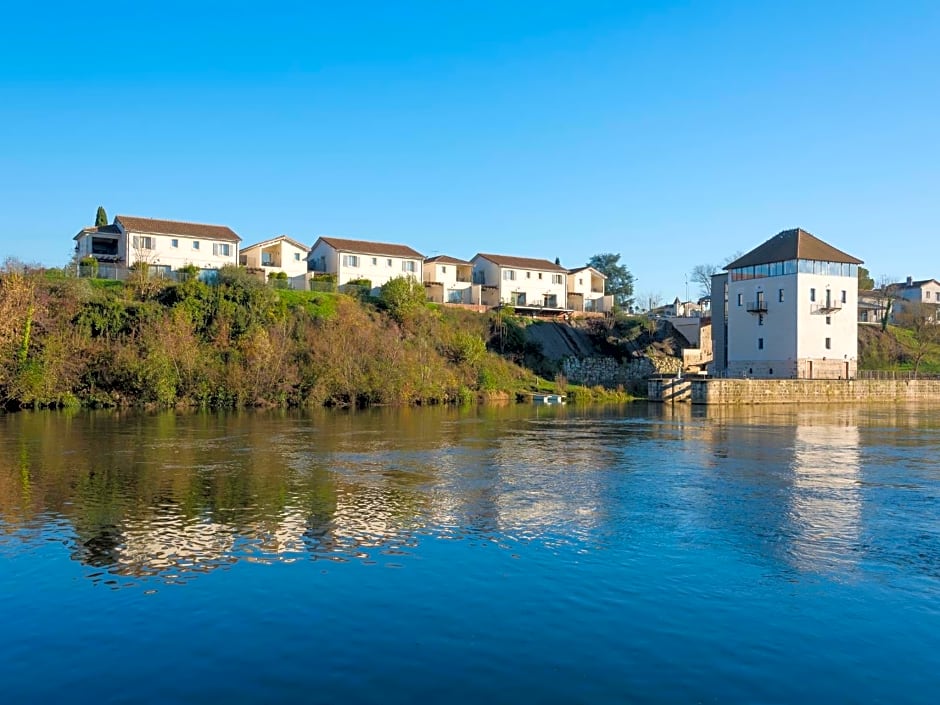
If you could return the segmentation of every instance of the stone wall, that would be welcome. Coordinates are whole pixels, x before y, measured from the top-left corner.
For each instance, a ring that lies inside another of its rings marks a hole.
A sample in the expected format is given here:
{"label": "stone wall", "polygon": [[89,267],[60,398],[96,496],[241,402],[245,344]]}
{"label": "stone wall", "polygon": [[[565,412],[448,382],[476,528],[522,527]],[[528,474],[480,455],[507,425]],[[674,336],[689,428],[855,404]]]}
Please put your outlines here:
{"label": "stone wall", "polygon": [[676,375],[683,364],[679,358],[664,356],[644,357],[622,364],[612,357],[566,358],[561,367],[565,376],[571,383],[587,386],[601,386],[614,389],[620,386],[627,386],[639,380],[644,380],[654,375]]}
{"label": "stone wall", "polygon": [[940,403],[940,380],[821,380],[795,379],[779,380],[757,379],[692,379],[691,384],[691,403],[696,404],[745,404],[872,402],[913,401]]}

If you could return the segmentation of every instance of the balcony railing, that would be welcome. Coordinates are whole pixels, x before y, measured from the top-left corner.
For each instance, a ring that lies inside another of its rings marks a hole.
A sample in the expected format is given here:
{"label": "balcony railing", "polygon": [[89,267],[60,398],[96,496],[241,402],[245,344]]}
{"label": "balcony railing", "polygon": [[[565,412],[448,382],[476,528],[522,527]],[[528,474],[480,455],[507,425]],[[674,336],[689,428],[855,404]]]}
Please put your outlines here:
{"label": "balcony railing", "polygon": [[825,315],[842,310],[841,309],[843,304],[837,301],[829,301],[824,303],[814,304],[811,307],[811,313]]}
{"label": "balcony railing", "polygon": [[767,313],[768,309],[767,307],[767,303],[764,299],[751,302],[747,302],[746,307],[747,312],[754,313]]}

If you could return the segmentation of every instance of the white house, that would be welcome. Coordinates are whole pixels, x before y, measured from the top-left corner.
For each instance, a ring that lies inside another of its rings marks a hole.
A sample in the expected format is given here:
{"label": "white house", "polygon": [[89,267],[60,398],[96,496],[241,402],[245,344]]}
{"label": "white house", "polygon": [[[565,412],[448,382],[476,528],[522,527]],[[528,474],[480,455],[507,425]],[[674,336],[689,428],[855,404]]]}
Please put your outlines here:
{"label": "white house", "polygon": [[857,268],[862,261],[835,248],[801,229],[782,232],[726,266],[726,272],[712,277],[712,328],[715,372],[737,377],[791,378],[855,378],[857,371]]}
{"label": "white house", "polygon": [[262,271],[266,280],[271,273],[284,272],[293,284],[298,284],[302,287],[307,268],[307,254],[309,250],[305,245],[284,235],[283,235],[242,248],[239,257],[239,263],[247,268]]}
{"label": "white house", "polygon": [[372,293],[377,294],[380,287],[394,277],[409,276],[421,281],[424,256],[410,247],[404,245],[364,241],[327,237],[319,237],[307,255],[307,267],[309,272],[335,274],[337,286],[342,286],[352,281],[365,280],[370,281]]}
{"label": "white house", "polygon": [[469,262],[444,255],[438,255],[425,260],[423,264],[423,279],[427,292],[429,300],[438,303],[469,304],[481,304],[481,285],[473,283],[473,265]]}
{"label": "white house", "polygon": [[139,262],[148,263],[151,272],[168,272],[189,265],[209,270],[216,270],[225,265],[235,265],[238,261],[238,248],[241,238],[226,226],[117,215],[111,225],[85,228],[74,237],[77,255],[82,258],[92,257],[98,260],[102,272],[111,267],[115,274]]}
{"label": "white house", "polygon": [[567,269],[547,260],[479,253],[472,259],[474,283],[481,285],[484,305],[510,304],[517,309],[556,312],[567,312]]}
{"label": "white house", "polygon": [[567,289],[567,308],[577,312],[606,312],[613,310],[613,295],[605,295],[606,276],[589,265],[584,267],[568,270],[566,277]]}
{"label": "white house", "polygon": [[940,283],[936,279],[914,280],[909,276],[906,281],[888,285],[887,291],[894,300],[891,315],[893,321],[897,321],[899,316],[914,309],[915,305],[920,304],[929,315],[933,315],[936,321],[936,311],[940,305]]}

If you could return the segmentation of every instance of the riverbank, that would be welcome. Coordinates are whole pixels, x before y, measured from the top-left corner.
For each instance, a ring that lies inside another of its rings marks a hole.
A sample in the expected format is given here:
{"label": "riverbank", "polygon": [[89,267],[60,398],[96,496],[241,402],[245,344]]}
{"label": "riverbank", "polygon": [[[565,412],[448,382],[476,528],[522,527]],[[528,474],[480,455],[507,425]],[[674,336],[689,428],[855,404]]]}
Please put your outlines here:
{"label": "riverbank", "polygon": [[571,402],[628,401],[633,397],[621,391],[567,385],[563,379],[546,379],[544,370],[527,368],[525,343],[508,340],[506,316],[497,324],[490,315],[424,303],[422,289],[417,300],[359,298],[338,293],[279,290],[233,267],[223,269],[213,284],[195,278],[179,283],[137,277],[126,283],[68,277],[54,271],[31,273],[7,272],[0,275],[0,404],[4,409],[63,407],[223,408],[460,404],[490,401],[514,401],[532,392],[563,393]]}

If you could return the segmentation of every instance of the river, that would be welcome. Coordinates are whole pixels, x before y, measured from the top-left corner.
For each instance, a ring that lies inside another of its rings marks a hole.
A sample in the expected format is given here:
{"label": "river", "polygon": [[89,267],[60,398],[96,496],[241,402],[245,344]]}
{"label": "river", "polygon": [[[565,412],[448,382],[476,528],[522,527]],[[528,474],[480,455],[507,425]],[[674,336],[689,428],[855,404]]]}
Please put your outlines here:
{"label": "river", "polygon": [[727,409],[638,404],[619,407],[512,407],[182,414],[28,412],[0,416],[0,690],[4,702],[166,703],[175,702],[472,703],[793,703],[935,703],[940,689],[940,413],[927,407],[762,407]]}

